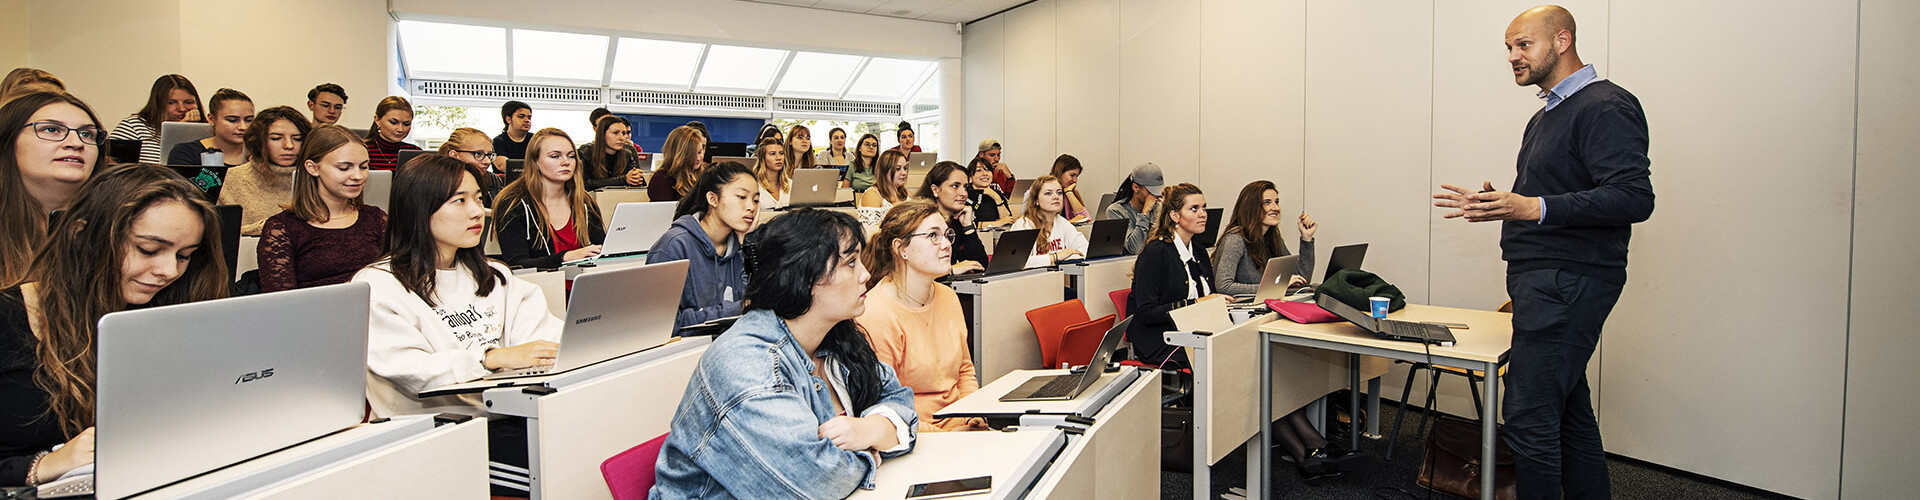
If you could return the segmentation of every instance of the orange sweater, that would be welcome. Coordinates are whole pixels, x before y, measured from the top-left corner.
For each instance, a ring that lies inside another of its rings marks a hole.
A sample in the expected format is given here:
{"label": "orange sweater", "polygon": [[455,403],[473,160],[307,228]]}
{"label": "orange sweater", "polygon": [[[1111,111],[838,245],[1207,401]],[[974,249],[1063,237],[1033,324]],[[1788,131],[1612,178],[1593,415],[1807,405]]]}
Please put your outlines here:
{"label": "orange sweater", "polygon": [[923,307],[914,307],[899,295],[892,279],[886,279],[868,293],[865,312],[855,320],[865,331],[878,359],[894,368],[902,385],[915,390],[915,407],[919,417],[919,431],[929,432],[985,429],[976,419],[934,419],[932,414],[978,390],[979,386],[967,341],[966,321],[957,294],[946,285],[935,284],[931,300]]}

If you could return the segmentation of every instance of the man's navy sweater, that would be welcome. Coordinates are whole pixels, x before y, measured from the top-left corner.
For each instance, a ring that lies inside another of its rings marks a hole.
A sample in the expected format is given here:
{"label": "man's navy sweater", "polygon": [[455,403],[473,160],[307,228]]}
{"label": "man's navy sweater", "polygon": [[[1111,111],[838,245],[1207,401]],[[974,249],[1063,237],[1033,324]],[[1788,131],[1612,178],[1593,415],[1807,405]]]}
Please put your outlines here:
{"label": "man's navy sweater", "polygon": [[1654,209],[1654,194],[1650,183],[1649,136],[1645,116],[1637,98],[1621,87],[1605,80],[1590,83],[1549,110],[1538,111],[1527,125],[1517,163],[1517,176],[1512,192],[1525,196],[1543,198],[1545,218],[1541,221],[1506,221],[1502,227],[1501,248],[1510,273],[1544,269],[1562,269],[1616,284],[1625,284],[1630,224],[1647,220]]}

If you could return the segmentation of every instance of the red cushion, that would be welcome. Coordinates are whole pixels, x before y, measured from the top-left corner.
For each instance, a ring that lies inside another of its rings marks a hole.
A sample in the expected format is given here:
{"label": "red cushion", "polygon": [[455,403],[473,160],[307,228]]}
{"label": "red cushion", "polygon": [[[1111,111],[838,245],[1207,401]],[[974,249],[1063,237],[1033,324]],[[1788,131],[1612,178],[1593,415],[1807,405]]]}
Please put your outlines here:
{"label": "red cushion", "polygon": [[664,434],[613,456],[603,462],[600,469],[614,500],[645,500],[655,480],[655,462],[668,436]]}

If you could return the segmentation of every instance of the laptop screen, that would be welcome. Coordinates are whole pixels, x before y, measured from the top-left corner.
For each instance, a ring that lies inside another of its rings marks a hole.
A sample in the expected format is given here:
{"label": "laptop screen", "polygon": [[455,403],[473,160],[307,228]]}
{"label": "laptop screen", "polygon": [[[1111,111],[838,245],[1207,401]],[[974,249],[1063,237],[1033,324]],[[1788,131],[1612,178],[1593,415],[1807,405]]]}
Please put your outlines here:
{"label": "laptop screen", "polygon": [[1371,316],[1323,293],[1316,298],[1317,305],[1349,322],[1361,327],[1371,332],[1377,332],[1376,320]]}

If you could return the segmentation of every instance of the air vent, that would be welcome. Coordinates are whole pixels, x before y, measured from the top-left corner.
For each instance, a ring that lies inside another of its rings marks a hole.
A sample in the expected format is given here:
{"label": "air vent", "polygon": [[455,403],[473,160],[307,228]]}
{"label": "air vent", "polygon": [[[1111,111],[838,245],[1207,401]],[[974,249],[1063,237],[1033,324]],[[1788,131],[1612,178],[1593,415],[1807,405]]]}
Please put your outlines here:
{"label": "air vent", "polygon": [[901,114],[901,105],[897,103],[870,102],[795,98],[777,98],[775,104],[776,111],[872,115],[895,117]]}
{"label": "air vent", "polygon": [[912,114],[916,115],[939,110],[940,106],[936,104],[917,104],[911,109],[913,110]]}
{"label": "air vent", "polygon": [[619,105],[662,106],[763,111],[767,109],[767,98],[759,96],[724,95],[642,90],[614,90],[612,104]]}
{"label": "air vent", "polygon": [[497,100],[523,100],[553,102],[597,104],[601,102],[602,90],[597,88],[573,87],[542,85],[417,80],[415,95],[425,97],[467,98]]}

